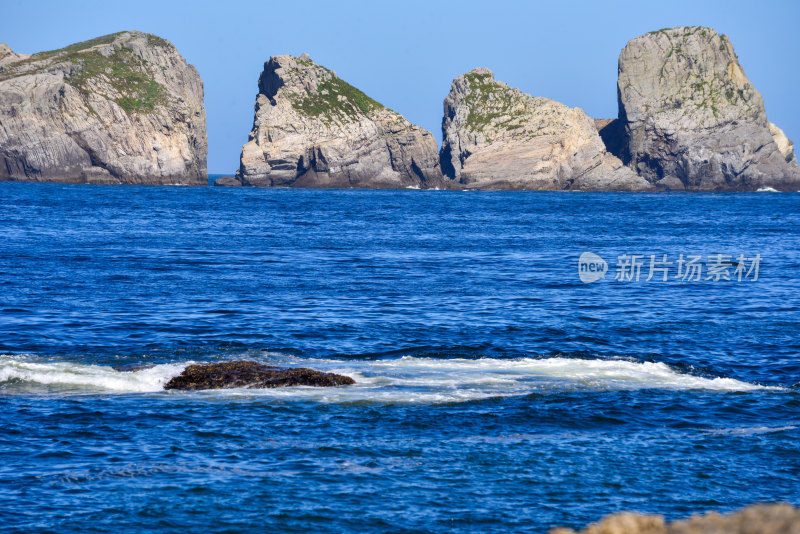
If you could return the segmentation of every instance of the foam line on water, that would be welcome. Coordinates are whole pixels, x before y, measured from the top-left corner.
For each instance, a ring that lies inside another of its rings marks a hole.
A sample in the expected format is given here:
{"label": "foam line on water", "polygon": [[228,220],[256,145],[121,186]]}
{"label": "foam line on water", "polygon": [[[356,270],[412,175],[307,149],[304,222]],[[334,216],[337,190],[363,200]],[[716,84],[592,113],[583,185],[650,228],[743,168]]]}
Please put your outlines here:
{"label": "foam line on water", "polygon": [[[597,391],[651,389],[678,390],[707,390],[725,392],[743,392],[778,388],[758,385],[723,377],[710,378],[677,372],[664,363],[621,360],[554,358],[481,359],[440,359],[406,356],[401,358],[381,360],[309,359],[271,353],[259,357],[265,363],[283,366],[306,366],[353,377],[357,381],[355,386],[335,388],[300,387],[259,390],[238,389],[207,392],[212,395],[256,395],[287,399],[307,399],[325,402],[373,402],[426,403],[459,402],[489,398],[563,391]],[[162,391],[164,385],[170,378],[179,374],[190,363],[163,364],[136,371],[117,371],[110,367],[63,362],[47,362],[31,358],[1,356],[0,361],[0,392],[27,391],[32,389],[96,392],[141,393]]]}
{"label": "foam line on water", "polygon": [[172,377],[181,373],[188,363],[157,365],[139,370],[127,372],[118,371],[109,366],[89,365],[66,362],[38,362],[27,359],[11,358],[4,356],[0,358],[0,387],[14,384],[47,386],[70,390],[81,390],[101,392],[140,393],[162,391],[165,383]]}

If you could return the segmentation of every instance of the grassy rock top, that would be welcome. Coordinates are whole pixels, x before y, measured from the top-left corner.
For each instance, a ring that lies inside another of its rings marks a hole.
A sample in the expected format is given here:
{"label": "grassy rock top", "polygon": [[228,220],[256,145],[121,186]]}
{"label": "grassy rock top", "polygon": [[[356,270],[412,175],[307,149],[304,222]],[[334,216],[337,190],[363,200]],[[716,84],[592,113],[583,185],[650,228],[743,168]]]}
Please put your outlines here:
{"label": "grassy rock top", "polygon": [[305,54],[299,57],[287,56],[274,56],[267,62],[259,84],[262,93],[273,101],[277,98],[285,97],[296,112],[308,118],[319,119],[326,123],[335,120],[346,122],[357,121],[366,116],[371,116],[373,112],[387,109],[383,105],[348,83],[338,77],[335,72],[314,62]]}
{"label": "grassy rock top", "polygon": [[446,104],[455,108],[463,108],[467,111],[465,117],[455,113],[454,118],[459,128],[485,139],[486,144],[501,138],[512,138],[516,140],[529,140],[546,135],[558,135],[572,124],[572,110],[565,105],[543,97],[534,97],[495,79],[492,72],[484,68],[477,68],[455,79],[453,83],[453,88]]}
{"label": "grassy rock top", "polygon": [[155,80],[159,66],[149,62],[141,51],[141,47],[160,47],[171,53],[177,53],[171,43],[154,35],[137,32],[120,32],[69,45],[60,49],[40,52],[0,68],[0,82],[20,76],[43,74],[62,74],[65,82],[87,96],[92,93],[99,94],[113,100],[129,114],[152,111],[155,106],[165,103],[167,91],[163,85]]}

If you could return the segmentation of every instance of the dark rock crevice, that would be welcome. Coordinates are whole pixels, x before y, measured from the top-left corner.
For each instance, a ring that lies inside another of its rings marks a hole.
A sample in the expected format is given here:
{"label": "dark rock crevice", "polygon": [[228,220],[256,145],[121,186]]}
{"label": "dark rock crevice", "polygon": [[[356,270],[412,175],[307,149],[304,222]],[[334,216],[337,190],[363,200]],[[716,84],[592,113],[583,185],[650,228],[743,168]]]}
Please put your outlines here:
{"label": "dark rock crevice", "polygon": [[608,152],[625,162],[624,152],[625,140],[625,135],[623,123],[618,119],[595,119],[595,123],[599,134]]}

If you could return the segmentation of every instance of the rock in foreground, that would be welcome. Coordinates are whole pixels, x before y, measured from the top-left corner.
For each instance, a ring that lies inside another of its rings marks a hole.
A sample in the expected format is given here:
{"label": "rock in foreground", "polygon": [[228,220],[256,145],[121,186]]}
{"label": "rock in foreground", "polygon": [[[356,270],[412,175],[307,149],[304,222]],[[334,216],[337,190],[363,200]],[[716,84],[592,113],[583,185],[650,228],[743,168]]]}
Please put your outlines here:
{"label": "rock in foreground", "polygon": [[623,165],[620,160],[607,152],[593,121],[580,108],[570,108],[560,103],[541,97],[533,97],[494,79],[492,72],[487,69],[476,69],[455,79],[444,103],[443,142],[441,157],[443,173],[460,187],[472,189],[591,190],[641,191],[652,189],[649,184]]}
{"label": "rock in foreground", "polygon": [[236,388],[250,388],[255,389],[300,386],[331,387],[336,386],[351,385],[356,382],[350,377],[303,368],[282,368],[269,366],[250,361],[234,361],[208,364],[194,364],[189,366],[179,375],[171,379],[163,388],[169,390],[173,389],[182,390],[198,390]]}
{"label": "rock in foreground", "polygon": [[259,93],[256,100],[254,124],[249,141],[243,146],[237,178],[243,185],[271,187],[373,188],[439,187],[442,183],[435,138],[428,132],[411,124],[400,115],[388,109],[338,77],[334,72],[314,63],[307,55],[296,57],[284,55],[272,57],[265,65],[259,80]]}
{"label": "rock in foreground", "polygon": [[791,143],[779,128],[768,121],[762,97],[747,78],[728,38],[709,28],[697,27],[680,27],[653,32],[631,40],[622,51],[619,60],[618,96],[619,100],[619,119],[624,129],[625,140],[620,157],[649,182],[665,188],[695,191],[754,191],[765,186],[784,191],[797,191],[800,187],[800,172]]}
{"label": "rock in foreground", "polygon": [[71,45],[65,48],[26,56],[14,54],[7,46],[0,44],[0,180],[48,181],[78,183],[207,185],[207,142],[202,80],[194,67],[188,64],[171,43],[156,36],[137,32],[122,32]]}
{"label": "rock in foreground", "polygon": [[[774,504],[772,505],[753,505],[735,513],[723,515],[714,512],[695,515],[688,519],[675,521],[667,524],[662,516],[630,513],[611,514],[599,522],[588,526],[579,532],[583,534],[796,534],[800,533],[800,510],[788,504]],[[550,529],[550,534],[578,534],[574,530],[562,528]]]}

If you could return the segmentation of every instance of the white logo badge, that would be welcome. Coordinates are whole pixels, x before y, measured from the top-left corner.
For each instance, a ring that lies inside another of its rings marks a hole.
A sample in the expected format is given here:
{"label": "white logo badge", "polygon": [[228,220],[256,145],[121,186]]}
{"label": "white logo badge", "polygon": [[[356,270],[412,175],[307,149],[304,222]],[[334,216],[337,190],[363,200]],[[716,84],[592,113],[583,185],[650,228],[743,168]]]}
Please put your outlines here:
{"label": "white logo badge", "polygon": [[589,252],[585,252],[581,254],[578,263],[578,271],[580,279],[583,283],[591,283],[599,280],[605,278],[608,269],[608,265],[604,259],[596,254]]}

